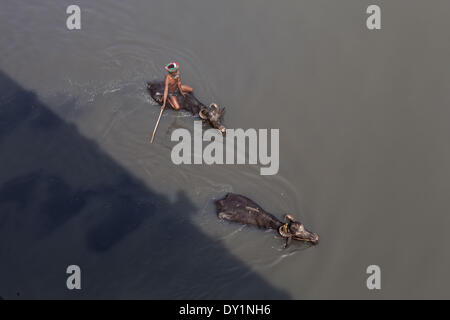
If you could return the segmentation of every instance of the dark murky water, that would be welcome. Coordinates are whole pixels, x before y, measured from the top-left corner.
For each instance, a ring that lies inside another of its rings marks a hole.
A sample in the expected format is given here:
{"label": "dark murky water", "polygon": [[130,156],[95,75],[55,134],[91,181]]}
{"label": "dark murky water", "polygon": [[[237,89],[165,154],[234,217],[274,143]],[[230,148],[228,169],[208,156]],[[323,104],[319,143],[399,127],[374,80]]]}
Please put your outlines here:
{"label": "dark murky water", "polygon": [[[82,10],[82,30],[66,30],[66,2],[1,0],[0,7],[0,296],[7,298],[80,298],[448,298],[450,181],[449,114],[450,4],[446,1],[376,1],[382,8],[382,31],[370,32],[365,28],[365,11],[370,1],[280,1],[264,4],[260,1],[120,1],[77,1]],[[280,170],[277,176],[261,176],[255,166],[174,166],[170,160],[170,134],[174,128],[192,128],[192,118],[183,113],[165,112],[154,145],[148,143],[159,110],[145,91],[145,81],[162,78],[164,64],[172,60],[180,61],[183,81],[194,87],[197,96],[206,103],[215,102],[226,107],[225,125],[236,128],[280,128]],[[272,234],[218,221],[212,201],[230,191],[247,195],[275,214],[291,213],[321,235],[321,244],[313,249],[298,245],[285,250]],[[65,287],[67,265],[81,265],[83,290],[71,293]],[[382,291],[372,292],[366,288],[366,267],[374,263],[382,267]]]}

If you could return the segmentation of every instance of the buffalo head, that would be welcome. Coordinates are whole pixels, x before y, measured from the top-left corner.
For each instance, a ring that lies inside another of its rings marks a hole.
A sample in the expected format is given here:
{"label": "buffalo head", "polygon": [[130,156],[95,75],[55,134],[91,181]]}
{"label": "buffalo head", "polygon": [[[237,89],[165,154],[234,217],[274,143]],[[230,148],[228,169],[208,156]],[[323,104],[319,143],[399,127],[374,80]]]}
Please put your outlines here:
{"label": "buffalo head", "polygon": [[291,215],[287,214],[285,217],[289,222],[280,227],[279,232],[282,236],[286,238],[290,238],[294,240],[304,241],[309,242],[313,244],[317,244],[319,240],[318,234],[309,231],[305,228],[303,224],[295,220]]}
{"label": "buffalo head", "polygon": [[225,134],[226,130],[225,126],[221,123],[223,114],[225,108],[219,108],[217,104],[213,103],[208,107],[204,107],[200,110],[199,114],[200,118],[210,123],[212,127],[216,128],[217,129],[223,134]]}

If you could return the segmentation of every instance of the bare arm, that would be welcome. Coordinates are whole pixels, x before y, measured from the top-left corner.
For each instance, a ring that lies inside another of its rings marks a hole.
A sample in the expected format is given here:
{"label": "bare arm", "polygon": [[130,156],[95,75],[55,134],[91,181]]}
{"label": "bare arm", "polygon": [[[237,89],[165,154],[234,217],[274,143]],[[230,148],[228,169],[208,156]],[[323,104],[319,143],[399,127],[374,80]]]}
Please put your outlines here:
{"label": "bare arm", "polygon": [[163,103],[162,108],[165,108],[166,103],[168,94],[168,79],[166,75],[165,82],[165,87],[163,97]]}

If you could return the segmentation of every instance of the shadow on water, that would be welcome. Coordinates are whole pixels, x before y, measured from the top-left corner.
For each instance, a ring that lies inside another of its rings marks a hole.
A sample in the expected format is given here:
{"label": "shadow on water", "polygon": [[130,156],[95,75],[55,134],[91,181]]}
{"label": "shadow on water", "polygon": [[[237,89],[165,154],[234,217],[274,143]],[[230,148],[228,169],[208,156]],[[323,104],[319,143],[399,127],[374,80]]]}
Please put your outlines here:
{"label": "shadow on water", "polygon": [[[181,190],[174,201],[151,190],[102,151],[96,143],[82,136],[73,125],[64,121],[39,101],[35,94],[22,88],[8,76],[0,72],[0,154],[2,159],[0,174],[0,295],[6,299],[16,299],[19,292],[22,298],[184,298],[188,299],[255,298],[287,299],[288,295],[273,286],[229,253],[221,243],[209,237],[194,225],[191,218],[199,210]],[[80,265],[82,272],[82,290],[69,291],[66,287],[66,267],[72,264]]]}

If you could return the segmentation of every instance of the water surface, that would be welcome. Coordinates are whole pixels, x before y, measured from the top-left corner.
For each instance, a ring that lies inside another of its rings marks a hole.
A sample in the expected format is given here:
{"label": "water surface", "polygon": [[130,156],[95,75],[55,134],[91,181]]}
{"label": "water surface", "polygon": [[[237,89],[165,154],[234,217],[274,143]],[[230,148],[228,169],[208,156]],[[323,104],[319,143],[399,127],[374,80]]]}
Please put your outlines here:
{"label": "water surface", "polygon": [[[450,257],[448,247],[450,168],[448,112],[450,76],[448,65],[450,42],[448,37],[450,5],[447,1],[378,1],[382,9],[382,30],[373,32],[365,29],[365,11],[370,1],[219,1],[78,1],[82,11],[82,30],[69,32],[65,26],[67,3],[46,0],[34,1],[3,0],[0,5],[0,142],[0,295],[7,298],[81,298],[448,298]],[[256,166],[174,166],[170,159],[170,133],[177,128],[192,129],[192,118],[185,113],[165,112],[154,145],[148,143],[159,109],[145,91],[145,82],[164,77],[163,65],[172,60],[180,62],[183,82],[194,87],[197,96],[205,103],[215,102],[226,107],[225,125],[232,128],[280,128],[280,172],[274,176],[261,176]],[[213,201],[228,192],[243,193],[277,216],[289,212],[322,237],[319,246],[309,248],[298,244],[284,251],[280,240],[273,239],[274,234],[219,221],[215,216]],[[83,290],[70,293],[65,287],[65,267],[76,263],[83,269]],[[382,269],[382,291],[373,292],[366,289],[366,268],[373,263]]]}

